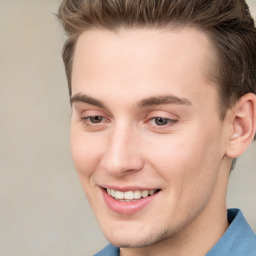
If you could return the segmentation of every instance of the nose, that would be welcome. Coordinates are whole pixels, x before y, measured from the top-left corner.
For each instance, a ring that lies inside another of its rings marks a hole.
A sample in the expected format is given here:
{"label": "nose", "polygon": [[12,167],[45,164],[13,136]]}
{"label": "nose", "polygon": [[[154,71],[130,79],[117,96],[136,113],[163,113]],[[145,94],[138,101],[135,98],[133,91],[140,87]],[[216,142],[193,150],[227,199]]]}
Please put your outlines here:
{"label": "nose", "polygon": [[140,152],[140,145],[139,136],[138,132],[128,128],[124,127],[115,127],[108,136],[108,142],[106,146],[106,149],[102,158],[101,164],[105,171],[114,176],[121,176],[135,172],[139,171],[143,168],[144,164],[143,158],[142,156],[142,152]]}

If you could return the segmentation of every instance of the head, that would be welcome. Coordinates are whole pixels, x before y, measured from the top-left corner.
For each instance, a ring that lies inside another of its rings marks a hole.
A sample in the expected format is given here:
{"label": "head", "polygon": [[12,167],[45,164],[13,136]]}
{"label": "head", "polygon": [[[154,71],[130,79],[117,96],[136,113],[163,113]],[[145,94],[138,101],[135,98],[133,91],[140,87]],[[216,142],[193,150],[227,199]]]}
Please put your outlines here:
{"label": "head", "polygon": [[[63,54],[73,110],[71,124],[71,145],[74,162],[88,199],[106,236],[112,243],[122,247],[143,247],[152,245],[171,238],[176,239],[200,226],[209,226],[206,219],[218,209],[225,215],[225,196],[230,167],[233,159],[242,154],[252,140],[255,132],[256,54],[256,31],[246,3],[240,0],[221,1],[151,0],[146,1],[132,0],[65,0],[59,10],[59,17],[68,35]],[[119,200],[132,200],[127,202]]]}

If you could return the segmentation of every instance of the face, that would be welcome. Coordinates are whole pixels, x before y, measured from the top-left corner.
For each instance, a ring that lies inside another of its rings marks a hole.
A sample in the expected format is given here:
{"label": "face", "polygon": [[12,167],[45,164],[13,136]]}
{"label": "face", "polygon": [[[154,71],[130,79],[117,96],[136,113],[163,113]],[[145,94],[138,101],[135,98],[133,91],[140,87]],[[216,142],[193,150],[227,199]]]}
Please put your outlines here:
{"label": "face", "polygon": [[211,47],[207,36],[201,32],[191,28],[176,30],[155,30],[151,29],[121,30],[117,32],[102,30],[85,31],[78,40],[74,57],[72,80],[72,100],[71,143],[73,159],[84,190],[99,223],[108,240],[119,247],[139,247],[151,245],[187,231],[196,225],[201,225],[205,220],[205,216],[222,204],[224,197],[221,193],[224,189],[221,173],[225,148],[224,137],[225,126],[219,116],[218,98],[216,86],[209,81],[207,74],[207,66],[211,58]]}

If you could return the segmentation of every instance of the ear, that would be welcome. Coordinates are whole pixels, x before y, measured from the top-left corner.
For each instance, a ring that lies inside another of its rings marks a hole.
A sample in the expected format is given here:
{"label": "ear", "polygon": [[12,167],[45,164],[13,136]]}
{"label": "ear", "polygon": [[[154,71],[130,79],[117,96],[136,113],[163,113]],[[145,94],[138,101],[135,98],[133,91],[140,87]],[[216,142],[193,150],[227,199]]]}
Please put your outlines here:
{"label": "ear", "polygon": [[255,135],[256,129],[256,95],[252,93],[248,93],[241,97],[237,102],[230,112],[228,120],[231,129],[229,129],[228,140],[226,151],[226,156],[233,159],[238,157],[247,149],[253,140]]}

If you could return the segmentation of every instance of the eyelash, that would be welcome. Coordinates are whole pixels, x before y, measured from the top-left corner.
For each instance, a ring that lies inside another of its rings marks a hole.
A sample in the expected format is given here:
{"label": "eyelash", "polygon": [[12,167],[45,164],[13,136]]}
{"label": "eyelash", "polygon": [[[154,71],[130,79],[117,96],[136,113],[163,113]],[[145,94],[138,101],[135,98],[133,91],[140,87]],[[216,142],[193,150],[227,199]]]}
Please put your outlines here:
{"label": "eyelash", "polygon": [[[154,125],[157,127],[161,127],[165,128],[165,127],[170,125],[174,125],[178,120],[174,119],[166,118],[159,116],[155,117],[150,118],[148,122],[150,123],[152,122],[156,123]],[[159,122],[159,120],[163,120],[161,121],[165,123],[161,125],[159,124],[157,124],[157,120],[157,118]]]}
{"label": "eyelash", "polygon": [[[94,126],[99,125],[103,122],[101,121],[106,119],[107,122],[107,120],[104,116],[98,115],[92,115],[90,116],[81,117],[80,120],[83,122],[88,126]],[[92,118],[96,118],[96,117],[100,119],[99,122],[94,122],[93,123]]]}

